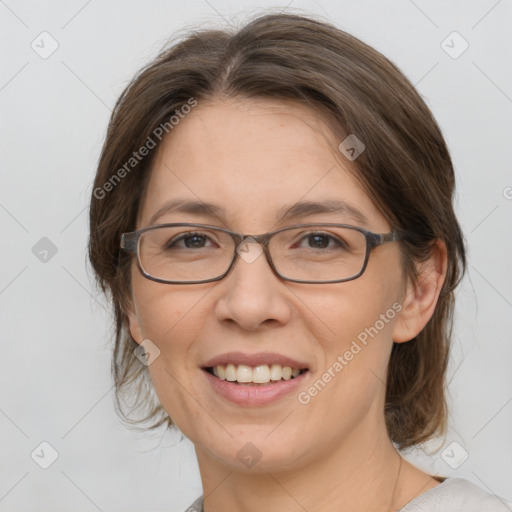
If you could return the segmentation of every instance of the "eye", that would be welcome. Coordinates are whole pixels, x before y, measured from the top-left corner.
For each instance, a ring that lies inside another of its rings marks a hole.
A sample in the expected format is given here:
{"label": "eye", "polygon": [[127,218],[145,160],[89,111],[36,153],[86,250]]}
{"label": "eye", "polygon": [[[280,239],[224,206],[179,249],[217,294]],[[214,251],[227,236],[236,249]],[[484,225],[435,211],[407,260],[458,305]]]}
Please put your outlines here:
{"label": "eye", "polygon": [[206,242],[211,240],[207,235],[197,232],[188,232],[190,233],[183,234],[168,241],[166,245],[165,244],[165,249],[170,249],[174,248],[181,249],[200,249],[205,247]]}
{"label": "eye", "polygon": [[312,232],[303,237],[301,241],[307,240],[310,248],[317,249],[323,249],[327,248],[336,249],[334,248],[343,249],[348,249],[348,244],[343,240],[337,237],[328,234],[323,232]]}

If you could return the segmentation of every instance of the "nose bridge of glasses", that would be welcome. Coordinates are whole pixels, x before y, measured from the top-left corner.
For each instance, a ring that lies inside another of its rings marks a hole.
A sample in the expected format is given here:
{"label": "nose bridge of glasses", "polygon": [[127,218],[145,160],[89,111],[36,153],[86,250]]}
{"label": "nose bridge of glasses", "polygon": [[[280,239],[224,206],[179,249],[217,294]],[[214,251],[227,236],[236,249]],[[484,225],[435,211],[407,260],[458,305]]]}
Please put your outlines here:
{"label": "nose bridge of glasses", "polygon": [[239,245],[245,243],[256,243],[260,245],[260,246],[264,246],[268,244],[268,241],[272,233],[263,233],[265,234],[256,235],[240,234],[239,237],[240,242],[236,244]]}
{"label": "nose bridge of glasses", "polygon": [[235,252],[234,259],[237,255],[247,263],[252,263],[263,253],[270,267],[272,268],[271,257],[269,253],[268,244],[270,236],[269,232],[264,234],[256,235],[237,235],[236,240],[234,237],[235,245]]}

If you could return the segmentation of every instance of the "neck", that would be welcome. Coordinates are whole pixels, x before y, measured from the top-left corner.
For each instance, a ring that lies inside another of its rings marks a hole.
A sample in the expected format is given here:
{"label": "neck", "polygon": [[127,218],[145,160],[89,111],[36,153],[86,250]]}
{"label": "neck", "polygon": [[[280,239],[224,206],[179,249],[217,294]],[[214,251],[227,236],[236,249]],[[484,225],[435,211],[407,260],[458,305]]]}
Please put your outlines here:
{"label": "neck", "polygon": [[[258,463],[250,470],[242,471],[232,466],[225,465],[197,446],[196,450],[203,486],[205,512],[219,512],[227,510],[242,510],[246,512],[283,512],[292,511],[325,512],[335,510],[342,512],[385,512],[398,509],[398,503],[404,496],[398,479],[401,459],[390,441],[384,428],[365,432],[364,427],[360,427],[341,442],[323,453],[306,454],[300,463],[288,468],[283,464],[276,468],[258,470]],[[404,472],[406,462],[399,474]]]}

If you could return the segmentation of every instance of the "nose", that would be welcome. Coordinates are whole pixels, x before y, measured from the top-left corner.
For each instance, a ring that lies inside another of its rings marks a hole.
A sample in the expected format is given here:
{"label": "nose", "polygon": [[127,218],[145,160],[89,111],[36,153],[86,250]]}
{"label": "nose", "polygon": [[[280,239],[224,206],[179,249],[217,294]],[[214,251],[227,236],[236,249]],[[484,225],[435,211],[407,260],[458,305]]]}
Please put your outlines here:
{"label": "nose", "polygon": [[256,330],[263,324],[284,324],[291,318],[291,305],[286,296],[286,283],[274,273],[266,258],[262,247],[249,237],[237,249],[237,257],[229,274],[221,281],[223,293],[216,305],[216,313],[219,321],[230,322],[235,322],[241,327],[247,330]]}

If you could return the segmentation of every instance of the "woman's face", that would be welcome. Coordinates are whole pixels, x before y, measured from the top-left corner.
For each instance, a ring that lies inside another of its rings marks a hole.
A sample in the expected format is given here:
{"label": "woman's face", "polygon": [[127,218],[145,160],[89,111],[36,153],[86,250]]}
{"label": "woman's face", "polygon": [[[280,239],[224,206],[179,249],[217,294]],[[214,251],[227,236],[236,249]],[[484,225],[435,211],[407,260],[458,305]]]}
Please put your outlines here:
{"label": "woman's face", "polygon": [[[241,470],[253,467],[263,470],[306,464],[348,442],[379,435],[385,431],[384,412],[386,369],[399,317],[404,288],[398,243],[388,243],[373,250],[364,275],[352,281],[332,284],[308,284],[285,281],[274,274],[262,253],[254,259],[239,257],[230,273],[220,281],[201,284],[178,285],[157,283],[143,277],[134,264],[132,268],[133,310],[130,314],[130,330],[137,343],[149,338],[161,353],[148,367],[160,402],[181,431],[194,443],[199,455]],[[332,137],[317,115],[297,105],[271,101],[234,100],[199,105],[173,129],[157,153],[149,184],[139,215],[138,227],[175,222],[192,222],[216,225],[253,236],[289,225],[314,222],[343,223],[364,227],[376,233],[387,233],[390,227],[346,167],[349,163],[341,153],[336,159],[321,131]],[[203,368],[214,358],[237,362],[234,352],[247,356],[260,355],[249,367],[278,363],[280,357],[290,358],[307,371],[297,378],[261,386],[247,386],[221,381]],[[365,224],[348,211],[317,213],[277,222],[278,215],[297,202],[343,201],[367,217]],[[216,216],[171,211],[152,218],[167,202],[177,199],[213,203],[224,211]],[[341,142],[331,138],[334,148]]]}

